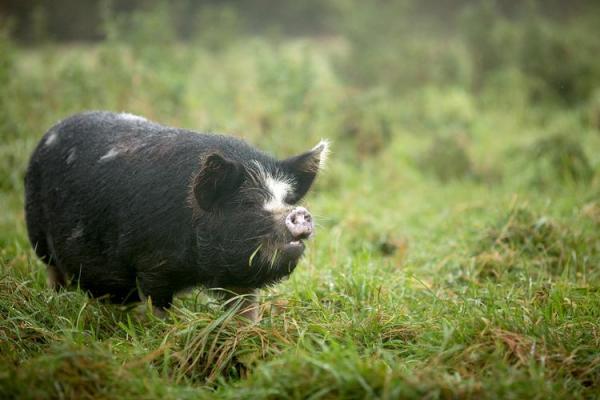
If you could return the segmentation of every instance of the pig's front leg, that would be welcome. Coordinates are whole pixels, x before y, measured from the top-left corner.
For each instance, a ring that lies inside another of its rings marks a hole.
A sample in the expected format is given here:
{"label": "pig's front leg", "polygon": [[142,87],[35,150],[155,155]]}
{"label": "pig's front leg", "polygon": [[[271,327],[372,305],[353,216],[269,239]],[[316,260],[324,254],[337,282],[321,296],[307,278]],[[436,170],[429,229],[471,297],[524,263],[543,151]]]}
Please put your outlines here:
{"label": "pig's front leg", "polygon": [[165,280],[161,282],[160,280],[153,276],[148,274],[139,274],[136,284],[139,298],[144,303],[148,304],[148,298],[150,298],[150,302],[152,306],[152,311],[155,316],[161,319],[165,319],[167,315],[167,311],[171,306],[173,299],[173,292],[169,285],[164,284]]}
{"label": "pig's front leg", "polygon": [[236,307],[239,304],[238,314],[246,318],[252,322],[258,322],[259,316],[258,289],[230,287],[225,293],[225,303],[228,308]]}

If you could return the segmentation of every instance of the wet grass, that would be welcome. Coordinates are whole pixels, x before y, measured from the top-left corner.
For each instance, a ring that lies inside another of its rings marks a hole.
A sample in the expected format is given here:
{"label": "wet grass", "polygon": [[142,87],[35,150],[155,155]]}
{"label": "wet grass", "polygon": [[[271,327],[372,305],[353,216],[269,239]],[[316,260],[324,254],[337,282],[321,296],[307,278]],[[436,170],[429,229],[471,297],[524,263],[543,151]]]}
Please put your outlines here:
{"label": "wet grass", "polygon": [[[90,48],[52,47],[25,50],[13,48],[0,76],[11,76],[1,88],[0,213],[0,398],[78,398],[315,398],[595,398],[600,392],[600,134],[586,122],[589,109],[518,109],[508,112],[455,89],[425,89],[418,97],[418,121],[406,111],[411,100],[379,90],[355,89],[342,82],[331,69],[331,54],[338,52],[337,44],[298,41],[273,45],[250,39],[216,54],[182,45],[163,50],[171,58],[113,43]],[[168,319],[159,320],[139,309],[124,309],[90,299],[78,290],[56,293],[46,288],[44,267],[27,243],[22,210],[22,178],[29,154],[47,127],[71,113],[90,108],[135,112],[166,124],[232,133],[283,157],[313,146],[322,136],[333,140],[332,160],[307,201],[318,220],[318,233],[301,265],[287,282],[262,292],[262,321],[256,325],[243,325],[207,294],[197,291],[178,299]],[[463,116],[465,122],[446,130],[444,121],[456,119],[451,115]],[[440,118],[440,108],[452,112]]]}

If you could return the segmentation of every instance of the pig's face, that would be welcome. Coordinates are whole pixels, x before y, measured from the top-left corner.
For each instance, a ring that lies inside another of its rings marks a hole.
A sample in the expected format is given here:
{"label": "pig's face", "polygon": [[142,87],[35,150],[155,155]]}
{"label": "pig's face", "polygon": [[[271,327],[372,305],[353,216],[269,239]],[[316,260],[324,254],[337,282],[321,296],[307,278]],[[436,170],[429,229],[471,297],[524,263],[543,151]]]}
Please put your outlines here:
{"label": "pig's face", "polygon": [[201,211],[199,218],[198,242],[203,255],[210,254],[210,258],[221,270],[242,280],[238,285],[260,285],[276,281],[292,272],[305,249],[304,241],[314,235],[314,221],[308,210],[298,204],[310,188],[319,170],[324,164],[328,151],[328,143],[323,141],[309,151],[282,161],[267,159],[258,160],[236,161],[217,152],[212,153],[205,157],[200,171],[193,181],[193,199]]}

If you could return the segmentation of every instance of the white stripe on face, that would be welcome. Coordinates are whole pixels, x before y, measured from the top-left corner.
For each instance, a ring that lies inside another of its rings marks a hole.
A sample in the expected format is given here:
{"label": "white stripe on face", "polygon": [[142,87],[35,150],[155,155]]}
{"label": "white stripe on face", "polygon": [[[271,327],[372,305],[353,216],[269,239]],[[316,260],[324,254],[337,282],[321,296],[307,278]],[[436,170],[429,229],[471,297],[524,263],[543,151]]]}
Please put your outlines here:
{"label": "white stripe on face", "polygon": [[265,201],[263,207],[264,210],[274,213],[284,211],[290,206],[284,201],[294,189],[294,182],[277,170],[274,176],[271,172],[267,172],[261,163],[257,160],[253,160],[248,171],[254,184],[265,189],[268,193],[268,197]]}
{"label": "white stripe on face", "polygon": [[292,189],[290,182],[284,180],[276,179],[271,176],[265,176],[265,183],[266,187],[270,194],[270,198],[266,201],[263,207],[266,210],[272,212],[285,209],[287,206],[285,199],[288,195]]}

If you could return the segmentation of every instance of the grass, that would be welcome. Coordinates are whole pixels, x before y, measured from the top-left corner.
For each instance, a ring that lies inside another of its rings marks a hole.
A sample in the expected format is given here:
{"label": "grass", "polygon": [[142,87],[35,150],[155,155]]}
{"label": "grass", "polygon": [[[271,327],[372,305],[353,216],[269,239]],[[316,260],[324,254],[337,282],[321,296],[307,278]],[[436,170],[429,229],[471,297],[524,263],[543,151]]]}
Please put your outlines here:
{"label": "grass", "polygon": [[[274,45],[252,38],[215,53],[191,44],[141,49],[114,42],[89,47],[48,45],[30,49],[18,48],[5,39],[2,46],[10,56],[1,68],[0,219],[0,398],[108,398],[299,398],[599,398],[600,379],[600,134],[587,120],[589,108],[542,105],[525,110],[500,98],[478,97],[459,87],[427,87],[409,96],[394,95],[381,88],[353,88],[338,77],[331,62],[345,49],[338,42],[287,41]],[[256,325],[243,325],[200,290],[177,300],[168,320],[159,320],[139,309],[125,309],[90,299],[79,290],[55,293],[45,286],[45,270],[27,242],[23,216],[23,176],[29,154],[45,130],[62,117],[84,109],[110,109],[141,114],[166,124],[235,134],[282,157],[310,148],[323,136],[334,140],[331,162],[308,199],[309,207],[318,218],[318,233],[302,263],[289,280],[263,292],[262,321]]]}

